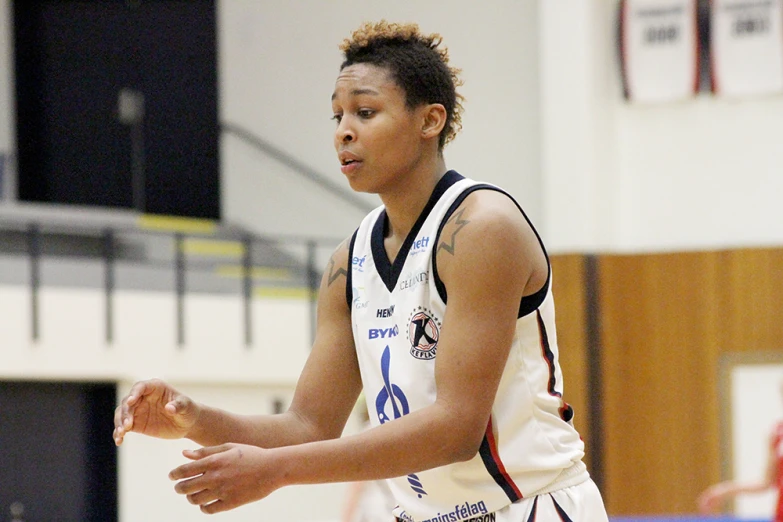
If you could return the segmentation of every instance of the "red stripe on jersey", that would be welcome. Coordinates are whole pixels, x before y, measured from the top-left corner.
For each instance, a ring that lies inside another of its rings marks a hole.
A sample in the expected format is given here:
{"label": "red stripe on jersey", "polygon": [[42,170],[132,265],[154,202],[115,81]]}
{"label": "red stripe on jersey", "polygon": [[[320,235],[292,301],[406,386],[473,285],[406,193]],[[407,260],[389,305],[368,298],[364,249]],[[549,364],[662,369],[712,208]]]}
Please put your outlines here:
{"label": "red stripe on jersey", "polygon": [[494,435],[493,426],[493,421],[492,416],[490,416],[485,435],[492,461],[493,461],[506,486],[512,490],[519,500],[524,497],[523,496],[519,489],[508,474],[499,456],[497,445]]}
{"label": "red stripe on jersey", "polygon": [[548,336],[544,322],[542,317],[540,311],[537,311],[537,320],[542,356],[545,360],[549,369],[548,376],[547,391],[551,396],[559,398],[561,402],[561,406],[558,410],[560,417],[567,422],[570,422],[573,417],[573,410],[571,406],[562,399],[562,394],[556,390],[555,361],[555,357],[549,344]]}

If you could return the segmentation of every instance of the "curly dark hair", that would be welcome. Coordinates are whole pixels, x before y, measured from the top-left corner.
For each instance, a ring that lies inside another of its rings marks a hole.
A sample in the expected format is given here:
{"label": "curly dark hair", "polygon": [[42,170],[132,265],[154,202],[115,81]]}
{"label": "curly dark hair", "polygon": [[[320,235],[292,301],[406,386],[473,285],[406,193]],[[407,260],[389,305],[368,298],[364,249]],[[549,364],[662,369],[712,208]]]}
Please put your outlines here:
{"label": "curly dark hair", "polygon": [[447,114],[446,124],[439,137],[439,149],[455,138],[462,126],[461,117],[463,110],[462,102],[464,98],[455,89],[463,83],[459,76],[461,70],[449,66],[448,50],[444,47],[439,47],[443,38],[438,34],[423,35],[416,23],[398,24],[382,20],[376,23],[366,22],[340,45],[340,50],[344,53],[345,59],[339,70],[354,64],[365,63],[388,69],[394,80],[406,92],[406,105],[411,109],[427,103],[439,103],[443,105]]}

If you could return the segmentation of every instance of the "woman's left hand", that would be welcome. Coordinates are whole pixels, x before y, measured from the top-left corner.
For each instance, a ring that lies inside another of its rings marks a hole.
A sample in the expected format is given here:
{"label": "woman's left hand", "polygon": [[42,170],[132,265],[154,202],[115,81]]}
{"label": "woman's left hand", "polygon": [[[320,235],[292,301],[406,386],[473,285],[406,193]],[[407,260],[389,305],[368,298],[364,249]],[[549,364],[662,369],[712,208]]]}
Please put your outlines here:
{"label": "woman's left hand", "polygon": [[189,503],[200,506],[202,512],[210,514],[226,511],[263,498],[282,486],[279,475],[279,466],[275,466],[270,458],[272,451],[249,445],[229,443],[215,446],[183,451],[183,455],[194,461],[178,467],[169,473],[169,479],[178,481],[175,487],[175,492],[186,495]]}

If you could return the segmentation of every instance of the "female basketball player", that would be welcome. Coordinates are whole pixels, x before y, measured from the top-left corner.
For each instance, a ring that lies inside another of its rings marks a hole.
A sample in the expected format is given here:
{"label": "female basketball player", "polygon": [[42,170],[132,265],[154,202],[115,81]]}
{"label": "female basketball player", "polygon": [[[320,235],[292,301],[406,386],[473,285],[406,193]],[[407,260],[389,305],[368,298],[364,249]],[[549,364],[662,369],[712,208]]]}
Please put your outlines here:
{"label": "female basketball player", "polygon": [[[205,447],[184,453],[191,461],[170,472],[176,490],[206,513],[216,513],[252,502],[285,485],[387,479],[398,504],[393,515],[403,521],[607,521],[602,499],[583,464],[583,443],[571,423],[573,411],[562,399],[562,376],[558,362],[550,265],[542,242],[518,204],[499,188],[469,180],[446,166],[442,150],[461,128],[461,97],[457,94],[458,70],[451,68],[439,36],[421,34],[417,26],[382,23],[362,25],[341,47],[345,57],[333,90],[334,143],[342,171],[353,190],[378,194],[383,202],[334,253],[319,287],[316,339],[288,412],[274,416],[241,416],[199,404],[158,380],[137,383],[116,409],[114,438],[118,445],[129,431],[165,438],[186,437]],[[355,436],[339,437],[362,388],[374,427]]]}

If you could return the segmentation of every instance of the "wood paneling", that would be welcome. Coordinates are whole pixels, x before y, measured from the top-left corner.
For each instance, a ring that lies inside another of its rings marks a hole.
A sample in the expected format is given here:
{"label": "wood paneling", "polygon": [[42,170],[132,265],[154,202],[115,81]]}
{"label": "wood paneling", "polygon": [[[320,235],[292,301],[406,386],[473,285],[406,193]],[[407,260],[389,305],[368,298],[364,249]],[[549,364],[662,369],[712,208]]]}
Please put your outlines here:
{"label": "wood paneling", "polygon": [[621,515],[695,512],[698,492],[720,478],[720,422],[717,379],[720,357],[730,352],[783,349],[783,319],[780,312],[783,299],[783,249],[636,255],[607,255],[600,258],[601,357],[602,361],[604,495],[611,515]]}
{"label": "wood paneling", "polygon": [[[722,479],[722,461],[729,457],[721,452],[720,360],[735,354],[783,350],[783,248],[626,255],[603,255],[598,258],[598,294],[589,296],[585,255],[561,255],[552,257],[560,359],[565,379],[565,399],[576,409],[575,424],[585,440],[588,466],[600,471],[599,480],[610,515],[694,514],[697,496],[707,486]],[[597,300],[599,339],[596,346],[590,346],[588,308],[593,300]],[[600,390],[590,380],[590,353],[600,353]],[[590,407],[600,400],[600,433],[591,433]],[[591,455],[590,436],[600,436],[601,455]]]}
{"label": "wood paneling", "polygon": [[732,352],[783,350],[783,249],[748,249],[722,252],[719,256],[718,291],[720,307],[721,337],[721,349],[723,353]]}
{"label": "wood paneling", "polygon": [[[574,423],[585,442],[590,440],[588,407],[589,389],[587,358],[585,275],[584,264],[586,259],[581,255],[560,255],[551,257],[553,276],[553,293],[555,297],[557,337],[561,366],[564,377],[564,400],[572,406],[575,412]],[[591,463],[591,446],[587,443],[585,461],[589,467]]]}

